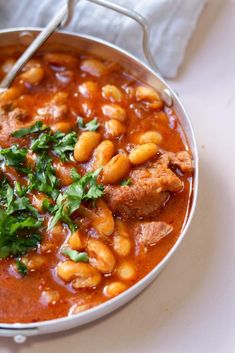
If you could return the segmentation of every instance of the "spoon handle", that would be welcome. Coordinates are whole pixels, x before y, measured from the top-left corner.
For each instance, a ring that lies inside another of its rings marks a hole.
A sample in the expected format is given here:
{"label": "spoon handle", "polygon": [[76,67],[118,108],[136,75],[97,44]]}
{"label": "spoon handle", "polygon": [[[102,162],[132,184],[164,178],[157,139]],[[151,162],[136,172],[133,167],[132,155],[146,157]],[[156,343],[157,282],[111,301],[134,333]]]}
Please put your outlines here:
{"label": "spoon handle", "polygon": [[52,19],[48,24],[36,38],[29,46],[19,58],[14,65],[10,71],[5,77],[0,84],[0,92],[2,92],[6,90],[11,84],[15,78],[17,74],[28,61],[42,45],[48,38],[60,25],[67,15],[67,11],[68,9],[66,4]]}

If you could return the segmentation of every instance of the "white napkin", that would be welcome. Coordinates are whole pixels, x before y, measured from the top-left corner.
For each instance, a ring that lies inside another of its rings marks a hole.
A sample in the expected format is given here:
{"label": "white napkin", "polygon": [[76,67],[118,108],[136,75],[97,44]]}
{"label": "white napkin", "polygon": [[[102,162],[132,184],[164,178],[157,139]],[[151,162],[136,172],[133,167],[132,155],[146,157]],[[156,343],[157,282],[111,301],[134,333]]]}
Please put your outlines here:
{"label": "white napkin", "polygon": [[[150,41],[151,49],[161,74],[167,78],[174,78],[179,68],[183,61],[186,47],[195,29],[198,18],[207,0],[114,0],[112,1],[128,8],[133,9],[143,15],[148,21],[151,31]],[[80,1],[77,5],[73,19],[67,29],[75,32],[84,33],[99,37],[116,44],[132,53],[138,57],[143,59],[143,54],[141,48],[141,32],[139,27],[134,21],[124,16],[112,11],[86,1]],[[27,26],[45,26],[52,17],[65,2],[65,0],[0,0],[0,28]]]}

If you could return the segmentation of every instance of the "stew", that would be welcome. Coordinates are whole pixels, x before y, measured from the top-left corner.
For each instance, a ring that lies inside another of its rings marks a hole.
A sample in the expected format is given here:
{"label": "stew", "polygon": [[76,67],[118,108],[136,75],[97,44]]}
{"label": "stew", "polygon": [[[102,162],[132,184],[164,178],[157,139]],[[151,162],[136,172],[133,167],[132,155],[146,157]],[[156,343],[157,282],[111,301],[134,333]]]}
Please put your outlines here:
{"label": "stew", "polygon": [[[82,55],[67,49],[63,51],[45,51],[29,61],[15,80],[12,86],[0,96],[0,304],[0,322],[8,323],[23,322],[34,322],[72,315],[104,302],[126,290],[141,279],[163,259],[177,240],[189,213],[193,189],[193,162],[185,134],[173,109],[165,106],[158,93],[152,88],[141,82],[117,63],[102,60],[87,54]],[[20,53],[16,48],[9,48],[0,54],[0,80],[9,71]]]}

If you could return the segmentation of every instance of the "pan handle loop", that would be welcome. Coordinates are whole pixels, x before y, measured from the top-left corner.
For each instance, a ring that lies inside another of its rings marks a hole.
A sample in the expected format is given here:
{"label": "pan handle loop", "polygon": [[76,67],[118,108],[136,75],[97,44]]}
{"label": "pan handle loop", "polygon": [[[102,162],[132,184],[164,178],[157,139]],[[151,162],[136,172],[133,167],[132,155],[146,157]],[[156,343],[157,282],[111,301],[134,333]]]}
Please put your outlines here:
{"label": "pan handle loop", "polygon": [[[151,68],[155,71],[159,73],[159,70],[152,55],[150,48],[149,41],[149,29],[148,24],[145,18],[137,12],[120,6],[105,0],[86,0],[92,3],[108,8],[114,11],[124,15],[132,19],[137,22],[140,26],[142,30],[142,46],[143,52],[148,63]],[[64,28],[71,20],[75,11],[75,7],[79,0],[67,0],[67,15],[65,19],[61,24]]]}
{"label": "pan handle loop", "polygon": [[[75,7],[79,0],[67,0],[67,2],[40,33],[19,58],[13,66],[9,73],[6,75],[0,84],[0,94],[10,87],[17,74],[28,61],[42,45],[49,37],[51,34],[59,28],[68,24],[72,18],[75,8]],[[105,0],[86,0],[91,2],[113,10],[117,12],[125,15],[134,20],[141,26],[143,33],[143,39],[142,41],[143,51],[148,62],[151,68],[156,71],[159,72],[156,65],[150,50],[149,45],[149,33],[147,21],[146,22],[145,18],[136,12],[122,7],[118,5],[112,3]]]}

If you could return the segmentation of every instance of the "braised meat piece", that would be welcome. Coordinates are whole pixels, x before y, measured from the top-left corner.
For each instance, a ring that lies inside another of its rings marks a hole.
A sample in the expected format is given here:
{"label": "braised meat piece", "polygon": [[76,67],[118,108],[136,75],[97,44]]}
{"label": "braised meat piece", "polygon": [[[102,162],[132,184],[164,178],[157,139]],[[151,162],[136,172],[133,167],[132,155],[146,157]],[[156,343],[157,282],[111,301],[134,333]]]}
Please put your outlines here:
{"label": "braised meat piece", "polygon": [[105,199],[112,211],[121,215],[125,219],[133,217],[139,218],[148,216],[152,214],[158,210],[162,206],[166,203],[169,197],[169,193],[165,192],[157,192],[155,185],[151,182],[147,182],[142,184],[138,183],[131,186],[107,186],[105,189]]}
{"label": "braised meat piece", "polygon": [[180,168],[182,172],[192,172],[193,170],[193,162],[189,152],[185,151],[181,151],[176,153],[170,152],[164,152],[158,161],[158,164],[161,164],[166,167],[171,166],[169,165],[175,166]]}
{"label": "braised meat piece", "polygon": [[105,188],[104,198],[113,212],[120,214],[124,219],[133,218],[140,218],[150,216],[153,214],[166,204],[170,196],[169,191],[174,192],[179,192],[183,187],[183,183],[171,170],[161,165],[155,168],[135,170],[131,175],[132,183],[130,186],[124,186],[110,185]]}
{"label": "braised meat piece", "polygon": [[[157,165],[156,167],[147,169],[148,173],[150,173],[150,180],[153,179],[155,180],[158,192],[164,191],[179,192],[183,187],[183,183],[179,178],[173,171],[166,167],[161,165]],[[137,171],[134,171],[131,175],[131,177],[137,181],[137,182],[140,181],[140,177],[138,176]],[[141,174],[143,174],[143,170],[140,170]],[[143,180],[143,175],[142,178]]]}
{"label": "braised meat piece", "polygon": [[8,113],[8,119],[10,120],[14,120],[19,122],[23,122],[28,118],[28,114],[26,110],[18,107],[15,108],[11,111]]}
{"label": "braised meat piece", "polygon": [[0,138],[8,138],[11,134],[13,132],[23,127],[25,127],[31,123],[24,121],[28,118],[28,114],[26,110],[18,107],[16,107],[12,104],[5,104],[0,106]]}
{"label": "braised meat piece", "polygon": [[144,222],[137,225],[136,224],[135,231],[136,239],[142,244],[148,246],[154,245],[158,242],[163,238],[172,232],[173,228],[172,226],[162,221],[156,222],[152,221],[154,222]]}

